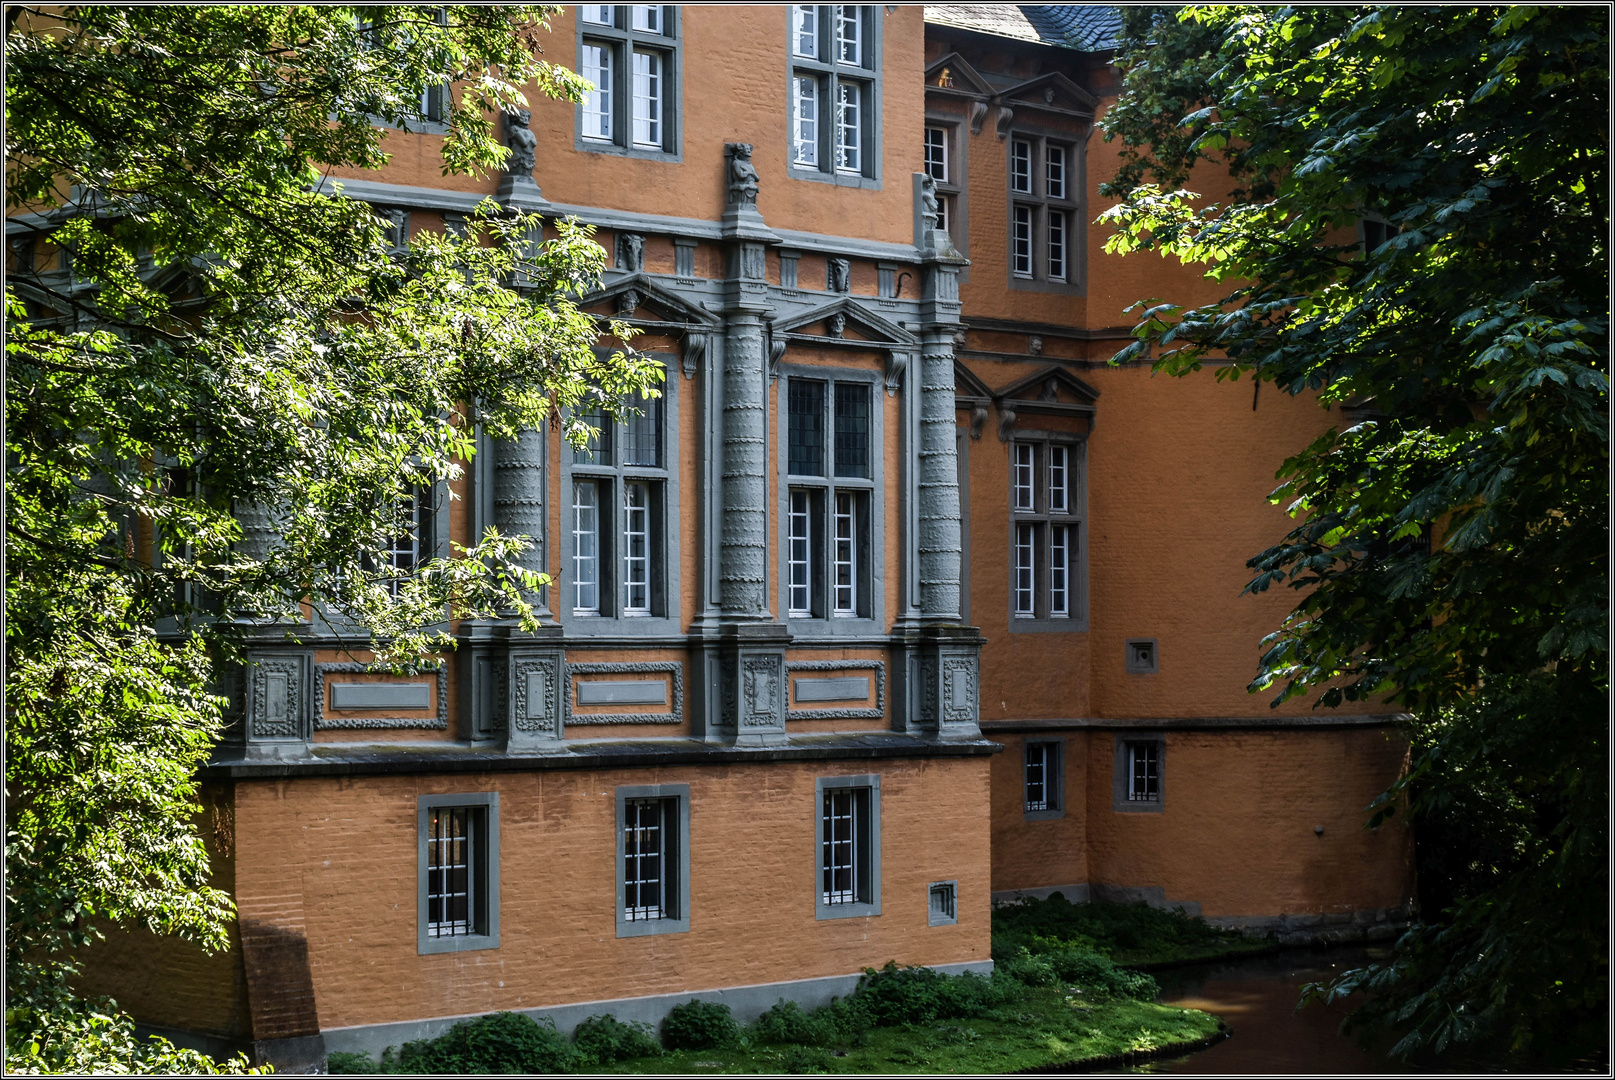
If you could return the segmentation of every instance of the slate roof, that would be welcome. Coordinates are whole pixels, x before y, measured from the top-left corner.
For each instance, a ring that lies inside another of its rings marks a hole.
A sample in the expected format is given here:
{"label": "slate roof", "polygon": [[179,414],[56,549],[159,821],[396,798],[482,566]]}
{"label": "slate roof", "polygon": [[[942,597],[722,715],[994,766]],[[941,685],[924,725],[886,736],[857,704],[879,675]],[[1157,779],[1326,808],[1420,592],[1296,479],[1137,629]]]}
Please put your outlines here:
{"label": "slate roof", "polygon": [[1087,51],[1115,48],[1120,31],[1120,12],[1113,5],[926,5],[924,18],[928,22],[1026,41]]}

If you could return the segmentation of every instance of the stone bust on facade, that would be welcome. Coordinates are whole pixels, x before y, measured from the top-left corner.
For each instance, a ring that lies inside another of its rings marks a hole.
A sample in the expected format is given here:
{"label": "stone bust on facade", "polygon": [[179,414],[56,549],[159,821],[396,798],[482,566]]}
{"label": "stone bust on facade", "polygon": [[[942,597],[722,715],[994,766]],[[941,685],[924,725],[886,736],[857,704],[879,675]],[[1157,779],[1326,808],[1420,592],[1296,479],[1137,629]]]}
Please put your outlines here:
{"label": "stone bust on facade", "polygon": [[752,162],[753,147],[748,143],[728,144],[731,155],[729,164],[728,205],[755,205],[759,189],[759,177]]}
{"label": "stone bust on facade", "polygon": [[505,175],[530,177],[536,165],[537,138],[530,129],[531,111],[524,108],[505,112],[505,142],[511,152],[504,166]]}
{"label": "stone bust on facade", "polygon": [[929,232],[937,228],[939,217],[939,202],[936,191],[936,181],[929,175],[923,175],[921,179],[921,211],[924,231]]}

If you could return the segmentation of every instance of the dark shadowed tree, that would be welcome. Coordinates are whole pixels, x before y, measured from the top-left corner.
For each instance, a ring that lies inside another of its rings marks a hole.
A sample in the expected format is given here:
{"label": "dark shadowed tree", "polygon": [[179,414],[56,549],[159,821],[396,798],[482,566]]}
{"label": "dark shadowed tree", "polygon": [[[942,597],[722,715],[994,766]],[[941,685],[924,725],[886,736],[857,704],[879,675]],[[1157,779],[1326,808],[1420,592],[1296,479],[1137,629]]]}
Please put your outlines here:
{"label": "dark shadowed tree", "polygon": [[[1365,700],[1396,702],[1411,714],[1412,770],[1371,808],[1376,823],[1405,805],[1415,819],[1425,906],[1391,959],[1348,973],[1313,995],[1368,994],[1350,1023],[1397,1031],[1396,1053],[1439,1052],[1454,1044],[1501,1045],[1540,1054],[1574,1054],[1602,1044],[1607,1020],[1608,398],[1608,9],[1601,7],[1363,7],[1125,8],[1126,91],[1105,121],[1106,137],[1123,140],[1109,250],[1154,252],[1201,266],[1228,290],[1221,302],[1190,308],[1159,299],[1140,303],[1135,342],[1119,358],[1152,357],[1157,370],[1180,375],[1216,358],[1219,379],[1250,374],[1292,394],[1313,393],[1342,420],[1283,464],[1273,499],[1290,506],[1294,529],[1252,560],[1250,591],[1296,588],[1296,607],[1269,639],[1252,689],[1314,697],[1320,707]],[[1228,168],[1235,191],[1213,202],[1184,189],[1196,164],[1198,177]]]}

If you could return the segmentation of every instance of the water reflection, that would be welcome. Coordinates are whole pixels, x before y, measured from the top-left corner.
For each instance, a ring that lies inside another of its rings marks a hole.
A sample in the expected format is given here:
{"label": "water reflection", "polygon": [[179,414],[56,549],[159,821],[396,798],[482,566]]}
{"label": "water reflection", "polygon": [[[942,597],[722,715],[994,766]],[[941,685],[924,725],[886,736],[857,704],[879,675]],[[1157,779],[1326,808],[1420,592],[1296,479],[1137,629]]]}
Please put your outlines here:
{"label": "water reflection", "polygon": [[1352,948],[1294,951],[1224,963],[1200,965],[1157,972],[1164,1004],[1205,1010],[1223,1018],[1233,1030],[1232,1036],[1205,1050],[1177,1058],[1156,1060],[1103,1071],[1220,1074],[1396,1073],[1406,1071],[1406,1065],[1360,1047],[1354,1038],[1340,1036],[1338,1027],[1352,1005],[1344,1002],[1325,1007],[1314,1005],[1295,1011],[1303,984],[1320,981],[1385,954],[1381,949]]}

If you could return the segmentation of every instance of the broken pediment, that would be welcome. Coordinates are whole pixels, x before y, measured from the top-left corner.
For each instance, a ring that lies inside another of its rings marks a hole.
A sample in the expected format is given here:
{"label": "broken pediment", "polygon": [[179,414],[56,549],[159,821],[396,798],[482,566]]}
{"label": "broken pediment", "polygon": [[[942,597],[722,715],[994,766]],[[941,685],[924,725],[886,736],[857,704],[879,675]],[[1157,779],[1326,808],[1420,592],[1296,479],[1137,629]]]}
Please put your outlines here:
{"label": "broken pediment", "polygon": [[1007,441],[1010,437],[1019,415],[1041,415],[1085,419],[1090,429],[1096,413],[1095,404],[1100,392],[1059,365],[1050,365],[1037,372],[1007,385],[992,393],[999,415],[999,439]]}

